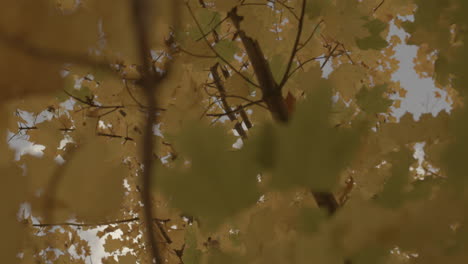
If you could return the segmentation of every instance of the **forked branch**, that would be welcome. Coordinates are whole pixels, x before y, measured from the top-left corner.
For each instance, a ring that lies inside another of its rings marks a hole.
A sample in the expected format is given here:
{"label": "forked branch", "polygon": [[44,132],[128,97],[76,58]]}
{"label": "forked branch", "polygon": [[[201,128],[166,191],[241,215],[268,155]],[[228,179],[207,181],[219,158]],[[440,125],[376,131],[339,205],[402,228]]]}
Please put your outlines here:
{"label": "forked branch", "polygon": [[286,69],[284,74],[279,84],[279,89],[281,90],[285,84],[288,79],[289,72],[290,70],[296,54],[298,50],[298,46],[300,41],[301,36],[304,22],[305,11],[306,5],[306,0],[302,0],[302,5],[301,14],[299,20],[298,28],[295,40],[292,49],[290,57],[288,61]]}
{"label": "forked branch", "polygon": [[237,14],[237,8],[233,8],[229,13],[229,16],[237,30],[239,36],[243,44],[260,86],[263,101],[267,104],[269,110],[274,118],[280,122],[286,123],[289,119],[289,114],[278,85],[274,79],[272,72],[268,63],[258,42],[250,37],[240,28],[240,24],[243,18]]}
{"label": "forked branch", "polygon": [[205,33],[202,28],[194,13],[187,1],[186,6],[199,31],[202,35],[205,42],[207,46],[216,56],[217,57],[227,65],[235,72],[240,76],[246,81],[252,85],[256,87],[260,87],[260,86],[252,81],[247,77],[239,71],[230,63],[222,56],[217,52],[211,44],[206,37]]}

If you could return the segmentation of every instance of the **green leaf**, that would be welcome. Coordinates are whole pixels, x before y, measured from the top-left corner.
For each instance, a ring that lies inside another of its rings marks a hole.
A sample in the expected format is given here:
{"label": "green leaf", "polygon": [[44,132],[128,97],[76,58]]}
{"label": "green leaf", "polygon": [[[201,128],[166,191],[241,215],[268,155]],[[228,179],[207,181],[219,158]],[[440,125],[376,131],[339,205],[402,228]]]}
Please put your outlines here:
{"label": "green leaf", "polygon": [[434,72],[435,70],[434,76],[435,80],[440,84],[445,86],[449,84],[450,77],[452,70],[451,68],[450,70],[450,65],[447,58],[444,55],[440,54],[437,58],[434,64]]}
{"label": "green leaf", "polygon": [[62,90],[70,91],[74,91],[75,89],[74,90],[75,81],[73,77],[69,74],[64,78],[63,85],[63,89],[59,90],[56,95],[55,95],[59,102],[62,102],[69,99],[69,96]]}
{"label": "green leaf", "polygon": [[434,188],[436,188],[445,182],[444,179],[442,179],[434,177],[426,177],[422,180],[419,180],[412,183],[413,188],[409,194],[408,192],[407,198],[410,199],[426,199],[430,197],[430,195],[432,195]]}
{"label": "green leaf", "polygon": [[322,10],[328,5],[330,4],[330,1],[328,0],[308,0],[306,4],[306,8],[305,12],[309,19],[311,19],[311,20],[321,15],[322,14]]}
{"label": "green leaf", "polygon": [[356,40],[357,44],[358,47],[362,50],[367,50],[371,49],[378,50],[382,49],[388,46],[388,42],[379,35],[373,35],[368,37],[361,39]]}
{"label": "green leaf", "polygon": [[301,214],[299,215],[298,222],[298,230],[303,232],[308,235],[311,235],[318,231],[319,226],[322,221],[322,220],[326,219],[327,215],[324,211],[318,208],[303,208]]}
{"label": "green leaf", "polygon": [[372,115],[378,113],[386,112],[391,105],[392,104],[392,100],[383,97],[383,95],[387,89],[387,84],[382,84],[384,85],[379,85],[372,88],[371,90],[366,87],[362,87],[360,91],[356,95],[357,103],[361,109],[367,113]]}
{"label": "green leaf", "polygon": [[193,225],[186,227],[185,238],[185,245],[183,254],[182,259],[185,264],[199,264],[201,259],[202,254],[201,250],[198,249],[198,245],[196,227]]}
{"label": "green leaf", "polygon": [[329,116],[331,108],[331,88],[328,81],[322,80],[316,84],[316,91],[310,95],[309,99],[298,106],[294,116],[288,126],[276,126],[266,127],[250,142],[246,142],[245,151],[256,150],[245,155],[253,155],[253,159],[271,169],[272,175],[271,183],[273,187],[280,189],[286,189],[299,186],[308,186],[318,191],[325,191],[330,190],[335,186],[340,172],[353,156],[359,143],[360,128],[348,129],[335,128],[331,126]]}
{"label": "green leaf", "polygon": [[232,61],[234,59],[234,55],[238,50],[238,48],[235,42],[227,40],[220,40],[214,47],[214,48],[221,57],[228,61]]}
{"label": "green leaf", "polygon": [[281,80],[283,76],[286,69],[286,62],[282,55],[274,55],[270,61],[269,63],[271,71],[276,82],[279,83]]}
{"label": "green leaf", "polygon": [[378,203],[386,207],[393,208],[400,206],[405,199],[406,195],[404,188],[408,185],[409,181],[409,168],[414,159],[410,150],[406,148],[404,149],[390,154],[390,161],[392,165],[391,172],[391,176],[385,184],[382,192],[378,196],[376,200]]}
{"label": "green leaf", "polygon": [[366,27],[372,35],[373,34],[380,34],[387,26],[387,24],[378,19],[374,19],[365,24],[364,27]]}
{"label": "green leaf", "polygon": [[371,49],[379,50],[388,46],[388,42],[383,38],[381,37],[380,33],[386,29],[387,25],[387,24],[377,19],[375,19],[368,22],[363,26],[369,30],[370,36],[364,38],[358,39],[356,41],[357,46],[362,50],[366,50]]}
{"label": "green leaf", "polygon": [[87,101],[88,98],[92,98],[93,96],[93,95],[90,89],[86,86],[82,86],[79,90],[73,90],[73,95],[85,101]]}
{"label": "green leaf", "polygon": [[[212,30],[219,24],[220,20],[220,14],[217,12],[210,10],[206,8],[200,8],[199,10],[198,8],[196,15],[198,23],[199,23],[202,30],[205,34]],[[189,31],[189,33],[193,40],[197,40],[203,37],[203,36],[198,27],[194,25]]]}
{"label": "green leaf", "polygon": [[381,260],[389,254],[389,249],[381,246],[379,245],[370,245],[369,247],[365,248],[353,256],[352,261],[352,263],[369,264],[385,263]]}
{"label": "green leaf", "polygon": [[219,127],[211,127],[195,123],[185,126],[180,134],[174,136],[175,148],[178,150],[181,162],[185,158],[187,162],[174,169],[158,170],[157,175],[161,178],[156,181],[162,192],[170,197],[171,203],[185,213],[197,217],[201,228],[205,231],[214,230],[228,218],[233,216],[242,210],[256,203],[260,195],[257,184],[256,176],[258,172],[257,166],[252,159],[235,150],[231,147],[233,143],[223,129]]}
{"label": "green leaf", "polygon": [[458,192],[463,193],[466,191],[466,187],[468,183],[466,158],[468,155],[468,140],[467,136],[468,132],[468,110],[466,107],[463,109],[451,114],[454,117],[450,124],[450,131],[454,140],[447,146],[441,157],[442,164],[442,168],[446,170],[448,175],[447,182]]}
{"label": "green leaf", "polygon": [[245,260],[241,257],[235,254],[229,253],[224,252],[219,249],[213,248],[210,252],[208,256],[208,259],[207,264],[232,264],[245,263]]}

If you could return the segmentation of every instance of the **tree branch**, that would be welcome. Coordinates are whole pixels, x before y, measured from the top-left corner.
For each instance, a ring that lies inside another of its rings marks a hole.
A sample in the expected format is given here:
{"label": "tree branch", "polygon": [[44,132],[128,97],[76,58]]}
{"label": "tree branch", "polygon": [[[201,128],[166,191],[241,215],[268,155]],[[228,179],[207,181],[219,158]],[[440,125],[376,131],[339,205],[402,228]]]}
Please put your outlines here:
{"label": "tree branch", "polygon": [[[228,16],[227,16],[224,18],[214,26],[213,25],[212,29],[207,32],[200,37],[201,38],[196,39],[196,41],[199,41],[203,39],[204,38],[205,38],[219,26],[225,21],[228,19]],[[204,8],[206,7],[205,5]]]}
{"label": "tree branch", "polygon": [[304,43],[301,44],[299,48],[298,46],[297,52],[298,52],[308,44],[308,43],[312,38],[318,29],[318,28],[324,21],[325,20],[321,20],[314,28],[310,35],[309,36]]}
{"label": "tree branch", "polygon": [[248,104],[238,106],[236,109],[223,113],[217,113],[207,114],[207,116],[211,116],[215,117],[226,116],[230,114],[239,112],[243,108],[248,107],[252,105],[256,105],[263,101],[264,100],[257,100],[259,101],[254,101],[250,103],[246,103]]}
{"label": "tree branch", "polygon": [[185,49],[180,46],[178,46],[178,49],[184,53],[185,53],[191,56],[201,58],[217,58],[217,56],[203,55],[193,53]]}
{"label": "tree branch", "polygon": [[240,27],[240,23],[243,19],[237,13],[237,8],[234,8],[228,13],[234,25],[238,31],[238,34],[241,39],[255,73],[256,78],[259,82],[262,93],[262,99],[267,105],[274,119],[284,123],[288,121],[289,115],[286,105],[282,97],[279,87],[274,78],[269,65],[263,54],[262,50],[258,42],[246,35],[246,34]]}
{"label": "tree branch", "polygon": [[[140,62],[142,65],[143,71],[141,83],[144,94],[147,101],[146,103],[148,111],[144,131],[143,140],[142,157],[144,166],[141,178],[142,191],[140,192],[143,205],[143,215],[146,232],[145,234],[148,248],[152,260],[156,260],[156,264],[161,264],[165,262],[155,236],[155,230],[152,221],[153,217],[151,189],[153,185],[153,154],[154,150],[153,129],[153,125],[156,120],[156,114],[157,104],[154,97],[157,86],[162,80],[163,76],[156,76],[152,70],[150,42],[149,37],[150,30],[148,26],[151,14],[149,13],[151,1],[147,0],[133,0],[132,11],[134,23],[134,29],[136,34],[137,46]],[[175,4],[177,1],[173,1]]]}
{"label": "tree branch", "polygon": [[303,25],[306,5],[306,0],[302,0],[302,6],[301,13],[299,21],[298,28],[295,40],[290,57],[288,61],[286,69],[281,81],[278,86],[279,86],[279,90],[281,90],[285,84],[288,79],[289,72],[295,57],[297,50],[298,52],[298,47],[302,32]]}
{"label": "tree branch", "polygon": [[5,32],[0,32],[0,41],[7,45],[10,48],[18,50],[30,56],[42,59],[50,60],[58,62],[69,63],[73,63],[86,66],[91,66],[106,69],[112,72],[115,72],[115,70],[111,68],[110,62],[103,60],[97,60],[86,54],[76,54],[38,47],[31,43],[29,43],[24,39],[19,36],[14,36],[10,35]]}
{"label": "tree branch", "polygon": [[383,0],[377,5],[379,6],[376,6],[373,10],[374,13],[384,4],[385,0]]}
{"label": "tree branch", "polygon": [[[221,84],[221,79],[217,71],[218,65],[218,63],[217,63],[211,67],[210,70],[212,77],[213,77],[214,83],[218,90],[220,94],[220,99],[224,110],[231,121],[238,121],[234,113],[230,112],[231,108],[228,103],[226,99],[226,92],[224,87],[222,83]],[[246,133],[241,126],[237,126],[237,124],[236,123],[235,128],[235,129],[242,138],[247,138],[247,134]]]}
{"label": "tree branch", "polygon": [[[207,38],[203,37],[203,38],[206,44],[211,51],[221,60],[246,81],[253,85],[254,86],[259,88],[260,86],[252,81],[241,73],[241,72],[236,69],[224,58],[219,54],[209,42]],[[190,6],[187,1],[186,5],[192,18],[196,24],[198,29],[202,35],[202,36],[206,35],[205,34],[200,24],[196,18]]]}
{"label": "tree branch", "polygon": [[[32,224],[32,226],[41,228],[59,226],[63,226],[86,227],[96,227],[106,225],[125,224],[139,221],[142,220],[138,217],[134,217],[134,218],[118,220],[114,221],[95,223],[78,223],[70,222],[52,223]],[[164,219],[152,218],[153,222],[157,225],[158,229],[161,231],[162,235],[166,241],[166,243],[171,244],[172,242],[171,238],[169,237],[162,224],[170,221],[170,219]]]}
{"label": "tree branch", "polygon": [[[290,114],[282,97],[278,86],[274,80],[268,64],[264,57],[258,42],[247,36],[240,28],[241,17],[237,15],[237,9],[233,8],[229,13],[230,17],[238,31],[240,37],[243,43],[255,72],[256,76],[259,81],[263,94],[263,98],[267,105],[270,112],[277,121],[281,123],[287,123],[290,118]],[[325,209],[331,215],[335,213],[339,206],[337,200],[332,192],[318,192],[312,190],[312,194],[319,208]],[[338,44],[327,58],[326,62],[332,55]],[[302,13],[304,12],[305,2],[304,0]],[[300,38],[300,33],[296,38],[296,39]],[[346,260],[346,264],[351,263]],[[239,109],[234,110],[239,112]],[[288,78],[282,78],[286,80]]]}
{"label": "tree branch", "polygon": [[123,108],[125,107],[121,105],[119,106],[102,106],[98,105],[92,100],[86,101],[76,96],[75,96],[69,92],[67,90],[63,89],[64,93],[71,97],[75,100],[91,107],[99,108],[103,109],[108,108],[112,108],[116,109]]}

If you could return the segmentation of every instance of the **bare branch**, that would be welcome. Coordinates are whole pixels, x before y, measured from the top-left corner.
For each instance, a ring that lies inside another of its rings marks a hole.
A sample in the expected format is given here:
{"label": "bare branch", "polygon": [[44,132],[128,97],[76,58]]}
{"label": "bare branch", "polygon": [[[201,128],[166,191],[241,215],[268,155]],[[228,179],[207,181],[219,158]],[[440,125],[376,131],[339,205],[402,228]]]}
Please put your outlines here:
{"label": "bare branch", "polygon": [[184,53],[185,53],[191,56],[201,58],[217,58],[217,56],[203,55],[193,53],[185,49],[180,46],[177,48]]}
{"label": "bare branch", "polygon": [[148,107],[144,105],[138,100],[136,98],[130,90],[130,89],[126,80],[124,81],[126,89],[128,93],[134,102],[136,102],[138,106],[140,106],[142,108],[146,108]]}
{"label": "bare branch", "polygon": [[346,55],[353,65],[355,64],[354,62],[348,53],[347,49],[346,48],[343,43],[339,44],[343,47],[344,53]]}
{"label": "bare branch", "polygon": [[243,121],[245,124],[247,128],[248,129],[252,128],[252,124],[246,113],[245,108],[241,108],[240,113],[241,116]]}
{"label": "bare branch", "polygon": [[[236,95],[225,95],[226,98],[236,98],[252,103],[256,102],[245,97]],[[256,104],[259,106],[263,108],[268,110],[269,109],[265,106],[261,104]]]}
{"label": "bare branch", "polygon": [[298,66],[291,71],[288,77],[289,78],[298,70],[302,68],[303,66],[312,61],[323,59],[327,58],[325,57],[327,56],[320,56],[318,57],[314,57],[306,60],[300,63],[299,66]]}
{"label": "bare branch", "polygon": [[376,6],[373,10],[374,13],[384,4],[385,0],[383,0],[377,5],[379,6]]}
{"label": "bare branch", "polygon": [[[210,68],[210,71],[214,81],[214,83],[219,92],[220,96],[220,100],[224,109],[226,113],[232,110],[228,103],[226,99],[226,92],[224,87],[222,83],[221,84],[221,79],[217,71],[218,65],[217,63]],[[227,114],[227,115],[231,121],[233,121],[237,120],[233,112],[229,114]]]}
{"label": "bare branch", "polygon": [[[138,217],[134,217],[134,218],[125,219],[112,221],[105,222],[91,223],[82,223],[66,222],[54,223],[50,223],[32,224],[32,226],[37,227],[47,227],[62,226],[66,226],[87,227],[94,227],[106,225],[121,224],[129,223],[138,221],[142,220]],[[170,219],[162,219],[154,218],[153,221],[163,222],[164,223],[170,221]]]}
{"label": "bare branch", "polygon": [[208,31],[199,38],[195,40],[198,41],[202,40],[202,39],[207,37],[211,32],[215,31],[218,26],[219,26],[230,17],[227,16],[224,18],[214,26],[213,25],[212,29]]}
{"label": "bare branch", "polygon": [[308,43],[312,38],[316,32],[318,28],[324,21],[325,20],[321,20],[314,28],[310,35],[309,36],[304,43],[300,44],[300,47],[298,47],[297,52],[298,52],[308,44]]}
{"label": "bare branch", "polygon": [[118,135],[105,133],[99,132],[95,135],[100,136],[108,137],[113,138],[121,138],[125,140],[126,141],[134,141],[133,137],[132,139],[131,137]]}
{"label": "bare branch", "polygon": [[[47,183],[46,187],[44,191],[44,199],[45,201],[43,205],[43,209],[44,217],[45,221],[49,222],[53,222],[53,212],[55,208],[56,204],[55,198],[60,182],[63,180],[65,168],[70,164],[67,162],[59,166],[57,166],[54,170],[52,175]],[[71,160],[76,152],[76,148],[74,149],[69,149],[66,153],[64,158],[67,160]]]}
{"label": "bare branch", "polygon": [[242,105],[238,106],[236,109],[223,113],[219,113],[207,114],[207,116],[211,116],[215,117],[224,116],[241,111],[242,108],[245,108],[254,105],[259,105],[264,100],[260,100],[249,103]]}
{"label": "bare branch", "polygon": [[[235,72],[245,80],[254,86],[260,88],[260,86],[252,81],[251,80],[236,69],[224,58],[218,53],[210,43],[206,37],[202,37],[207,45],[214,54],[227,65]],[[186,5],[192,18],[196,24],[198,29],[202,35],[205,35],[202,28],[200,24],[196,18],[194,13],[187,1]]]}
{"label": "bare branch", "polygon": [[[228,113],[232,110],[228,103],[226,99],[226,92],[224,86],[221,82],[221,79],[217,71],[218,65],[218,63],[217,63],[211,67],[210,70],[213,77],[214,82],[220,94],[220,99],[224,110],[231,121],[237,121],[237,119],[234,113]],[[243,130],[242,126],[237,126],[238,122],[235,126],[235,128],[239,135],[243,138],[247,138],[247,133]]]}
{"label": "bare branch", "polygon": [[278,85],[275,80],[271,71],[270,66],[264,55],[259,43],[255,40],[247,35],[240,27],[240,25],[242,18],[237,13],[237,8],[233,8],[229,13],[231,19],[238,32],[239,37],[240,37],[255,73],[255,75],[260,84],[260,87],[262,91],[262,99],[267,105],[273,117],[278,121],[285,123],[289,120],[289,114],[285,103]]}
{"label": "bare branch", "polygon": [[[154,97],[155,92],[157,87],[161,82],[164,77],[156,75],[152,70],[151,53],[149,35],[150,30],[148,26],[148,22],[150,18],[149,7],[156,2],[146,0],[133,0],[132,10],[133,12],[134,28],[136,35],[137,50],[142,68],[143,75],[142,76],[141,85],[147,101],[146,103],[148,112],[146,118],[146,123],[144,128],[142,153],[143,161],[143,171],[141,178],[142,191],[140,192],[143,205],[143,213],[146,230],[145,236],[150,255],[158,264],[164,263],[163,257],[155,236],[155,230],[152,222],[153,216],[152,195],[151,191],[153,184],[153,154],[154,150],[153,125],[156,120],[156,115],[157,103]],[[173,10],[177,9],[175,5],[179,1],[171,1],[174,5]]]}
{"label": "bare branch", "polygon": [[281,81],[279,84],[280,91],[285,84],[288,78],[289,72],[291,67],[294,60],[295,55],[298,49],[299,42],[301,37],[304,20],[306,4],[306,0],[303,0],[302,3],[301,15],[299,20],[298,29],[296,36],[296,37],[292,50],[285,72]]}
{"label": "bare branch", "polygon": [[337,48],[339,46],[339,42],[332,50],[328,56],[327,56],[325,61],[324,62],[321,66],[320,68],[323,69],[323,68],[332,56],[334,52]]}
{"label": "bare branch", "polygon": [[86,54],[76,54],[64,52],[52,49],[47,49],[42,47],[38,47],[33,44],[28,42],[23,38],[19,36],[12,36],[5,32],[0,32],[0,41],[8,46],[9,48],[18,50],[30,56],[42,59],[65,63],[72,63],[87,66],[100,67],[98,68],[106,69],[112,72],[116,70],[112,68],[110,62],[103,60],[98,60]]}
{"label": "bare branch", "polygon": [[80,102],[91,107],[99,108],[103,109],[108,108],[112,108],[116,109],[123,108],[125,107],[121,105],[119,106],[104,106],[98,105],[91,100],[86,101],[76,96],[75,96],[69,92],[67,90],[63,89],[64,93],[68,94],[67,95]]}

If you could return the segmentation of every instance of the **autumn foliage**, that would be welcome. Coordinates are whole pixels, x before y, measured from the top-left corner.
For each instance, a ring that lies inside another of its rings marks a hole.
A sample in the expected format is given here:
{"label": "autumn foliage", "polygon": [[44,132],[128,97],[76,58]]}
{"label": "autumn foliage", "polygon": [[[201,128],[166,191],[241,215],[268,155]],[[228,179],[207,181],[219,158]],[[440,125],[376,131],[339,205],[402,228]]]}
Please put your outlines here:
{"label": "autumn foliage", "polygon": [[[405,263],[468,263],[467,169],[468,145],[468,113],[465,109],[465,91],[468,86],[468,50],[464,47],[468,37],[468,0],[40,0],[2,1],[0,12],[0,172],[3,188],[1,194],[0,255],[1,263],[136,263],[231,264],[320,263],[324,264]],[[395,56],[401,44],[416,47],[413,78],[424,78],[435,85],[434,100],[450,106],[451,112],[395,115],[413,87],[403,87],[396,76],[401,58]]]}

